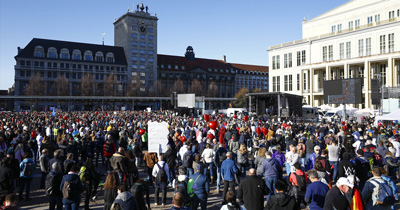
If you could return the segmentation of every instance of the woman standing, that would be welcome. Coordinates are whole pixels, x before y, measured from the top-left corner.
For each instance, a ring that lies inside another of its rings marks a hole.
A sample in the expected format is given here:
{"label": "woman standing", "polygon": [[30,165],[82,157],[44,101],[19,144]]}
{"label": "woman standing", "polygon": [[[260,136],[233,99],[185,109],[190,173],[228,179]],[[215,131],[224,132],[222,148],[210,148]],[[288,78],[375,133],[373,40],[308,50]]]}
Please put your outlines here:
{"label": "woman standing", "polygon": [[267,158],[265,157],[266,149],[265,147],[261,147],[258,152],[258,154],[256,158],[255,159],[255,165],[257,168],[257,174],[259,177],[263,177],[261,176],[263,175],[261,169],[263,161]]}
{"label": "woman standing", "polygon": [[115,172],[109,172],[106,179],[104,186],[104,210],[110,210],[112,204],[117,196],[117,186],[120,184],[118,174]]}
{"label": "woman standing", "polygon": [[249,165],[248,160],[248,152],[246,147],[245,144],[241,144],[239,149],[237,153],[237,157],[238,169],[242,171],[242,176],[243,178],[246,177],[246,169]]}
{"label": "woman standing", "polygon": [[215,153],[211,147],[209,143],[207,143],[205,148],[201,156],[203,159],[206,165],[205,169],[204,170],[204,175],[207,176],[208,170],[211,178],[211,183],[215,182],[214,181],[213,172],[213,162]]}

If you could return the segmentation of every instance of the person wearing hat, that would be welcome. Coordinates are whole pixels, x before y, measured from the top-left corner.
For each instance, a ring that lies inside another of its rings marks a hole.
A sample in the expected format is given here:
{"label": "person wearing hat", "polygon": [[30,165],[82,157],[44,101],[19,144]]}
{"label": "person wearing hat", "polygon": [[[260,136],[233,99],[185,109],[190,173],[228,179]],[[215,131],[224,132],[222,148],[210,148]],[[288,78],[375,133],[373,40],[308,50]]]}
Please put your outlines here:
{"label": "person wearing hat", "polygon": [[349,203],[345,196],[345,194],[349,192],[350,189],[354,187],[347,178],[343,177],[342,177],[340,178],[339,178],[336,184],[337,185],[333,187],[326,193],[324,205],[323,209],[325,210],[329,210],[338,209],[337,203],[340,201],[340,208],[339,209],[349,209],[350,207]]}
{"label": "person wearing hat", "polygon": [[193,188],[194,196],[193,195],[192,208],[194,210],[196,210],[200,204],[201,210],[203,210],[207,209],[207,198],[210,190],[208,178],[204,175],[203,174],[203,166],[200,164],[198,164],[195,169],[195,173],[191,175],[190,179],[194,180],[192,185],[197,187]]}

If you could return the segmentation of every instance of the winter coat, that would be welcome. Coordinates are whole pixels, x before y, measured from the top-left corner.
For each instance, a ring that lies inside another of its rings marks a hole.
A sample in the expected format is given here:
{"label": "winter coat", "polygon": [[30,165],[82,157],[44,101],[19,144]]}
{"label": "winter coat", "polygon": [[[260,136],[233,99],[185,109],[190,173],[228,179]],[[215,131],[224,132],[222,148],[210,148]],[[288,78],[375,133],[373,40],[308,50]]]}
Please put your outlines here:
{"label": "winter coat", "polygon": [[334,203],[338,201],[343,202],[343,205],[347,207],[348,210],[350,207],[349,203],[345,196],[341,193],[339,188],[335,186],[336,187],[332,187],[327,193],[325,197],[324,208],[322,209],[327,210],[334,210]]}
{"label": "winter coat", "polygon": [[243,167],[247,165],[248,163],[248,154],[247,152],[243,154],[239,151],[237,153],[237,161],[238,165],[242,166]]}
{"label": "winter coat", "polygon": [[[52,169],[53,162],[54,163],[56,162],[60,165],[62,172],[64,168],[64,161],[60,158],[55,157],[51,159],[50,159],[48,163],[48,168],[49,170]],[[64,171],[65,173],[67,172],[65,171]]]}
{"label": "winter coat", "polygon": [[104,210],[109,210],[111,206],[118,194],[117,191],[117,189],[104,189],[104,197],[103,195],[104,201]]}
{"label": "winter coat", "polygon": [[[125,192],[119,193],[116,198],[114,202],[115,203],[119,203],[121,206],[123,210],[137,210],[139,209],[138,204],[136,198],[132,196],[130,192],[126,191]],[[143,198],[139,198],[137,199],[141,199]]]}
{"label": "winter coat", "polygon": [[267,203],[265,207],[265,210],[272,210],[270,209],[277,210],[300,210],[300,205],[297,204],[294,197],[284,193],[278,193],[274,195],[273,195],[269,198]]}
{"label": "winter coat", "polygon": [[234,181],[234,175],[238,170],[237,166],[236,166],[234,161],[230,159],[226,158],[228,159],[224,160],[221,166],[221,174],[224,180],[229,181]]}
{"label": "winter coat", "polygon": [[[113,155],[116,151],[115,143],[113,141],[109,141],[107,140],[104,145],[103,148],[104,156],[109,157],[113,156]],[[107,147],[111,147],[111,149],[108,153],[106,150]]]}
{"label": "winter coat", "polygon": [[268,158],[263,161],[261,169],[261,174],[262,172],[265,178],[269,178],[273,177],[280,178],[282,174],[282,168],[278,161],[274,158]]}
{"label": "winter coat", "polygon": [[110,160],[111,166],[112,167],[114,171],[118,172],[122,172],[126,174],[127,172],[126,161],[127,161],[125,156],[122,154],[118,152],[117,152],[115,153],[114,153]]}
{"label": "winter coat", "polygon": [[76,188],[75,188],[73,193],[72,194],[73,196],[69,199],[63,198],[63,201],[66,201],[72,203],[78,203],[79,205],[81,198],[81,193],[83,192],[84,188],[77,173],[71,173],[71,172],[63,176],[60,187],[61,192],[62,192],[64,185],[66,181],[70,181]]}
{"label": "winter coat", "polygon": [[276,158],[282,167],[285,162],[286,161],[285,154],[281,153],[278,153],[278,151],[275,151],[272,156],[272,158]]}
{"label": "winter coat", "polygon": [[207,194],[210,190],[209,182],[207,177],[204,175],[198,172],[197,172],[190,176],[190,178],[194,181],[194,184],[192,184],[197,186],[193,191],[195,195],[197,195],[198,198],[206,198],[207,196]]}
{"label": "winter coat", "polygon": [[168,165],[171,169],[175,169],[176,165],[177,155],[176,151],[172,150],[173,149],[168,149],[164,154],[164,160],[166,161]]}
{"label": "winter coat", "polygon": [[384,183],[385,181],[380,177],[373,177],[369,179],[365,184],[361,194],[362,195],[362,199],[365,205],[366,209],[371,210],[386,210],[384,209],[390,210],[391,208],[391,206],[383,206],[378,204],[374,196],[375,189],[377,193],[378,191],[378,183],[375,182],[377,181],[380,183]]}
{"label": "winter coat", "polygon": [[[62,173],[54,170],[53,170],[46,176],[45,187],[46,191],[49,187],[52,187],[52,194],[49,196],[62,196],[62,192],[59,187],[61,184],[63,176]],[[53,179],[53,183],[51,183],[51,179]]]}
{"label": "winter coat", "polygon": [[20,164],[20,176],[21,178],[25,178],[30,179],[28,178],[33,178],[33,174],[30,176],[24,176],[23,172],[25,167],[26,163],[28,163],[28,162],[33,164],[34,168],[34,170],[36,169],[36,165],[34,161],[33,160],[29,158],[25,158]]}
{"label": "winter coat", "polygon": [[255,159],[254,165],[255,164],[257,168],[257,174],[261,174],[262,172],[261,170],[263,162],[266,158],[265,156],[259,157],[261,156],[257,156]]}
{"label": "winter coat", "polygon": [[269,193],[269,189],[267,187],[265,183],[262,179],[255,175],[250,175],[243,179],[240,183],[238,192],[238,196],[239,200],[244,202],[244,205],[246,209],[258,210],[262,210],[264,206],[264,195],[266,195]]}

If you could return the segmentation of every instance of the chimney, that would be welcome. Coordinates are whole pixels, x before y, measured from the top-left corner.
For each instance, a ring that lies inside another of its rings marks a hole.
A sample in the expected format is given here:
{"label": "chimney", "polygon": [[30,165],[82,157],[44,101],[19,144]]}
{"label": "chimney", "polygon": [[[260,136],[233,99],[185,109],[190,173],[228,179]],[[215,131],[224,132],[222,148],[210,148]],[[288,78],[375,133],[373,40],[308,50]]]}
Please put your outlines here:
{"label": "chimney", "polygon": [[223,60],[226,64],[226,55],[223,55]]}

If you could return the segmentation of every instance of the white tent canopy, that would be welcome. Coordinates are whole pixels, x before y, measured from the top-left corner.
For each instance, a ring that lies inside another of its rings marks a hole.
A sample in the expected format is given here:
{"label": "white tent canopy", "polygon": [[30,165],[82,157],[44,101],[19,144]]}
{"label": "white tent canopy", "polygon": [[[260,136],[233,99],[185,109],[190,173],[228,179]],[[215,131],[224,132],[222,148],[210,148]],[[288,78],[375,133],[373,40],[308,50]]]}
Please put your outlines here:
{"label": "white tent canopy", "polygon": [[388,114],[380,116],[376,116],[375,118],[375,122],[382,121],[389,121],[400,120],[400,109],[398,109]]}
{"label": "white tent canopy", "polygon": [[317,108],[322,110],[323,111],[328,111],[334,108],[328,105],[324,104],[325,105],[318,106]]}
{"label": "white tent canopy", "polygon": [[364,108],[366,109],[362,109],[355,112],[355,115],[358,116],[368,116],[371,115],[369,114],[374,115],[375,111],[374,109],[370,108]]}

